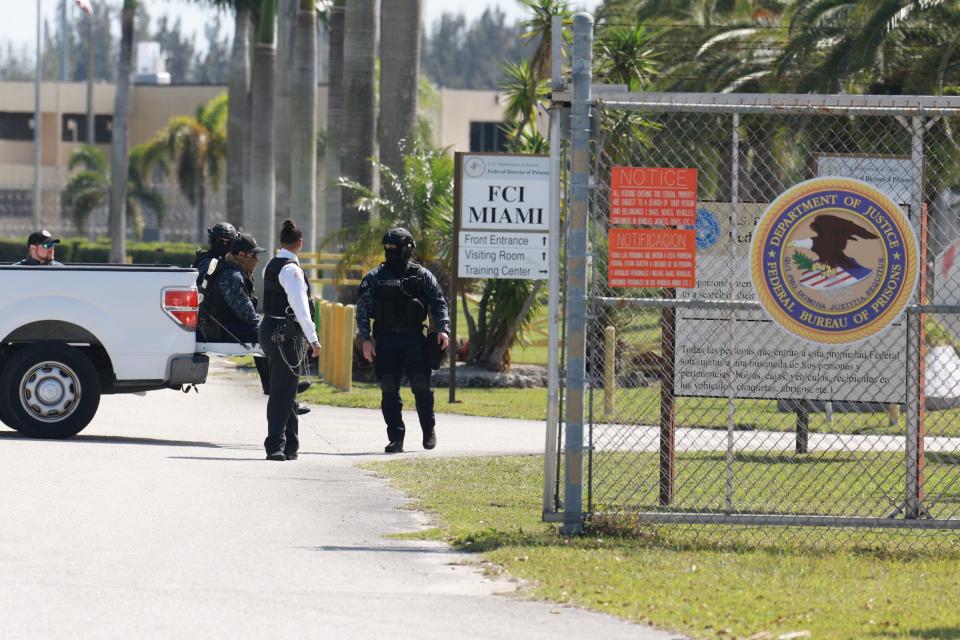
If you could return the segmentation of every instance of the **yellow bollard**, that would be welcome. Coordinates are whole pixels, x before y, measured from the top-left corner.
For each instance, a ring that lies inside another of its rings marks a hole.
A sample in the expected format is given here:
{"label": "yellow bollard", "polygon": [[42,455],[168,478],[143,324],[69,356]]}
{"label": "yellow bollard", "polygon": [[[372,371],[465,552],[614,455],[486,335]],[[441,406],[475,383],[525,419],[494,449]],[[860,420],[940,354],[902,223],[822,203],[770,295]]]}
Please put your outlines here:
{"label": "yellow bollard", "polygon": [[[329,344],[330,322],[330,302],[324,301],[321,306],[321,320],[322,328],[321,337],[322,347],[326,344]],[[322,348],[320,361],[320,372],[325,381],[329,382],[329,353]]]}
{"label": "yellow bollard", "polygon": [[604,369],[604,409],[605,415],[608,421],[612,419],[615,406],[615,402],[614,397],[616,385],[616,328],[608,325],[605,330]]}
{"label": "yellow bollard", "polygon": [[892,404],[888,406],[888,414],[889,422],[890,426],[897,426],[901,413],[899,404]]}
{"label": "yellow bollard", "polygon": [[343,324],[343,311],[344,305],[341,303],[337,303],[334,308],[334,320],[333,324],[334,336],[332,342],[335,345],[333,351],[334,365],[333,377],[334,385],[337,389],[342,389],[343,355],[341,349],[336,347],[342,344]]}
{"label": "yellow bollard", "polygon": [[353,345],[355,330],[355,305],[348,305],[344,311],[344,325],[343,348],[345,367],[344,371],[343,390],[349,392],[352,388]]}
{"label": "yellow bollard", "polygon": [[[333,331],[333,303],[328,303],[327,305],[325,318],[326,322],[325,338],[328,344],[332,341]],[[325,379],[329,384],[333,384],[333,370],[332,372],[333,354],[329,351],[327,351],[325,359]]]}

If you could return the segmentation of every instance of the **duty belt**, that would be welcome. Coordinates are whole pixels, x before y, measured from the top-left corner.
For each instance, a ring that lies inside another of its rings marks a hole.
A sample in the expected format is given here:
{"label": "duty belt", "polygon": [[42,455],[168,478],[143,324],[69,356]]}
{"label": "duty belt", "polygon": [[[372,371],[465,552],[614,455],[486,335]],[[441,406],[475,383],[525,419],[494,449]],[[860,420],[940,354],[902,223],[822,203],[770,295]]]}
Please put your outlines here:
{"label": "duty belt", "polygon": [[374,330],[374,334],[388,334],[392,335],[411,334],[417,334],[422,333],[423,329],[422,323],[417,325],[406,325],[393,328],[381,327],[375,325]]}

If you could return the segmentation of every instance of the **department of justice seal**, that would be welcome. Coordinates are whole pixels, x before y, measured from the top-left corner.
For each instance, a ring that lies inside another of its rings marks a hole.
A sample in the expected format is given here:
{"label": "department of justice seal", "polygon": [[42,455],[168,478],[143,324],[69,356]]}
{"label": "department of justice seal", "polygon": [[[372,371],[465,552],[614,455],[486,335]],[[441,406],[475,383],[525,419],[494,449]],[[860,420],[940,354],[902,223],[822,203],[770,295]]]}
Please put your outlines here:
{"label": "department of justice seal", "polygon": [[698,250],[703,250],[708,249],[716,244],[719,239],[721,231],[720,225],[715,215],[709,210],[705,208],[701,208],[696,210],[696,246]]}
{"label": "department of justice seal", "polygon": [[752,282],[762,306],[773,321],[792,334],[815,343],[838,344],[857,342],[882,331],[897,319],[912,296],[918,279],[918,246],[911,224],[903,210],[876,188],[856,179],[824,176],[800,183],[779,196],[766,210],[757,223],[751,247]]}

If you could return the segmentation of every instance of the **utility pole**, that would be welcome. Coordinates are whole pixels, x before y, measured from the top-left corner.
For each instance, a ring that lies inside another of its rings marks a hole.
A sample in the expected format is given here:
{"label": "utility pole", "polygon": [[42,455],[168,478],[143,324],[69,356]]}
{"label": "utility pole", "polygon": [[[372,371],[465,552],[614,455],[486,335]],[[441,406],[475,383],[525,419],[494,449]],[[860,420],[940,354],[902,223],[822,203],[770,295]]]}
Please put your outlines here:
{"label": "utility pole", "polygon": [[94,40],[93,36],[94,28],[94,18],[92,12],[86,15],[86,24],[87,28],[86,39],[87,54],[86,103],[87,133],[86,140],[87,144],[91,145],[95,144],[95,129],[94,98]]}
{"label": "utility pole", "polygon": [[33,223],[34,229],[42,228],[42,194],[40,169],[41,165],[41,109],[40,105],[42,68],[41,51],[42,43],[41,36],[42,14],[42,0],[37,0],[36,5],[37,14],[36,31],[36,52],[34,130],[34,183],[33,206]]}

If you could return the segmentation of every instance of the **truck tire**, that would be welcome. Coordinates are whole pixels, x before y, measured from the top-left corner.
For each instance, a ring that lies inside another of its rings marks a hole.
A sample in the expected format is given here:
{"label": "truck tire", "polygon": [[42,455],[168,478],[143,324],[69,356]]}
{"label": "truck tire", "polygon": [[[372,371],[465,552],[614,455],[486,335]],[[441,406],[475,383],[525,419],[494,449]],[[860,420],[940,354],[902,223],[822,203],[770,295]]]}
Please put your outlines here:
{"label": "truck tire", "polygon": [[93,364],[83,353],[67,345],[51,343],[38,343],[20,349],[6,362],[0,377],[0,413],[9,426],[26,435],[39,438],[66,438],[75,435],[85,428],[93,418],[99,405],[101,389],[99,377]]}

